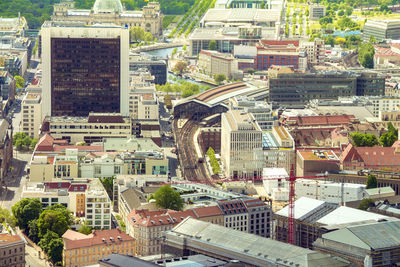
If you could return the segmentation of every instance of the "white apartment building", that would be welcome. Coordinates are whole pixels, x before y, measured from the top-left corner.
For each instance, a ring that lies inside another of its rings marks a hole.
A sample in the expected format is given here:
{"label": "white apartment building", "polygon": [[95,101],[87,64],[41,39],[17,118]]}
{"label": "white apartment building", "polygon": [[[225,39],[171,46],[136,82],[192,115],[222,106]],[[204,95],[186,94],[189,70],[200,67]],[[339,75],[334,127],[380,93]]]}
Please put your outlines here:
{"label": "white apartment building", "polygon": [[89,154],[80,162],[80,177],[84,177],[88,178],[97,177],[102,178],[106,177],[110,177],[124,173],[124,162],[121,158],[114,154],[108,153],[99,157],[95,157]]}
{"label": "white apartment building", "polygon": [[327,181],[320,180],[298,179],[296,182],[296,198],[305,197],[316,199],[324,201],[331,203],[335,203],[340,204],[342,200],[342,189],[343,191],[343,202],[356,201],[361,200],[366,197],[366,191],[365,193],[366,186],[361,184],[357,184],[345,183],[344,184],[331,182]]}
{"label": "white apartment building", "polygon": [[222,114],[221,121],[221,160],[223,161],[225,168],[225,176],[234,178],[243,177],[255,178],[260,177],[263,163],[262,160],[262,131],[258,124],[256,123],[253,115],[239,110],[230,110],[227,112]]}
{"label": "white apartment building", "polygon": [[[366,185],[346,183],[342,184],[328,181],[311,179],[296,179],[295,190],[296,198],[306,197],[320,200],[332,203],[340,204],[342,200],[342,190],[343,192],[343,198],[344,202],[355,201],[361,200],[367,196],[365,189],[366,189]],[[263,168],[263,182],[264,188],[268,196],[270,197],[275,201],[288,201],[289,197],[289,176],[285,169],[281,168]]]}
{"label": "white apartment building", "polygon": [[41,93],[28,92],[22,101],[21,107],[22,113],[22,119],[21,126],[22,132],[26,133],[29,136],[33,138],[39,138],[39,132],[42,121],[41,119],[42,113]]}
{"label": "white apartment building", "polygon": [[93,227],[95,229],[111,229],[111,201],[106,191],[101,183],[98,179],[94,179],[92,183],[89,186],[86,193],[85,201],[86,205],[85,210],[85,218],[89,226]]}
{"label": "white apartment building", "polygon": [[70,199],[71,197],[66,189],[60,189],[51,191],[46,189],[45,185],[42,183],[34,183],[29,185],[24,186],[21,194],[21,198],[32,198],[38,199],[42,202],[43,208],[56,204],[60,204],[64,206],[68,209],[74,212],[74,207],[70,205]]}

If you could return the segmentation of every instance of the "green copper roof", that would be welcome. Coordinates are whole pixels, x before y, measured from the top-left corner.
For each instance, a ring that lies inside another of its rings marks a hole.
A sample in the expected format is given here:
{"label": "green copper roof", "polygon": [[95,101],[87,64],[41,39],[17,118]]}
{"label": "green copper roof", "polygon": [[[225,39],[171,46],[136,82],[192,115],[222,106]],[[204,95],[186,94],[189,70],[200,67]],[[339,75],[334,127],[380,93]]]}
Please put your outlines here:
{"label": "green copper roof", "polygon": [[95,13],[108,12],[116,12],[120,13],[123,11],[123,7],[120,1],[121,0],[96,0],[94,6],[93,5],[93,10]]}

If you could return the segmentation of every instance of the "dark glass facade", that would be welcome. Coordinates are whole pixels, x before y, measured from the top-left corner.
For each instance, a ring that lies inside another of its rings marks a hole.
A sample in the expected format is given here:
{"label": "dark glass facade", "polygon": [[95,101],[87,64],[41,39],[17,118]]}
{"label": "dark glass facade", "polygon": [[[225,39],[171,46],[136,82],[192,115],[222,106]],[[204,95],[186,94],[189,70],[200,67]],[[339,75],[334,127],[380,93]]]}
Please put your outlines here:
{"label": "dark glass facade", "polygon": [[96,112],[107,113],[120,112],[120,39],[82,38],[51,38],[51,112],[52,116],[88,116],[90,112]]}

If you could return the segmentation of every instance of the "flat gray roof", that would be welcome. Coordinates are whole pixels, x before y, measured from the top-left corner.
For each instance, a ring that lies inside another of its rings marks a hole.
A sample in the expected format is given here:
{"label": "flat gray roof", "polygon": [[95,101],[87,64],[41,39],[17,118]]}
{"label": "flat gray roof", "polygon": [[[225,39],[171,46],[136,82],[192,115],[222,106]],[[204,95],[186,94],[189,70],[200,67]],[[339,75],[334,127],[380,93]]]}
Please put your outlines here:
{"label": "flat gray roof", "polygon": [[257,266],[306,266],[310,267],[333,266],[349,266],[349,262],[331,256],[300,247],[255,235],[235,230],[218,225],[189,218],[187,218],[171,230],[166,232],[166,240],[175,243],[179,240],[186,243],[186,247],[197,247],[203,250],[212,251],[213,254],[221,255],[222,257],[240,260],[241,262]]}
{"label": "flat gray roof", "polygon": [[323,235],[323,239],[327,239],[335,241],[341,243],[370,250],[378,250],[380,249],[400,247],[400,220],[396,221],[381,222],[361,225],[354,226],[350,226],[346,228],[331,232]]}

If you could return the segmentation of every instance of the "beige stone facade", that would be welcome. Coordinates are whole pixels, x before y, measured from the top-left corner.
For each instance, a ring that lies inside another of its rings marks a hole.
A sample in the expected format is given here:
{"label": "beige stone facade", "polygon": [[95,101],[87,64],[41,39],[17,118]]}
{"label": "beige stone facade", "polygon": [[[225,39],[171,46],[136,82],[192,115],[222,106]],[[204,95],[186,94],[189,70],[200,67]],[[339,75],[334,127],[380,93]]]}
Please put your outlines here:
{"label": "beige stone facade", "polygon": [[42,123],[41,118],[42,113],[41,108],[41,94],[39,93],[28,92],[25,96],[23,100],[21,106],[23,119],[22,117],[22,132],[26,133],[29,136],[33,138],[39,138],[39,131],[41,123]]}
{"label": "beige stone facade", "polygon": [[75,21],[84,22],[90,25],[98,23],[112,23],[118,25],[132,27],[142,27],[146,32],[150,32],[154,36],[160,36],[162,33],[162,16],[159,3],[155,2],[150,2],[142,8],[142,11],[125,11],[122,6],[119,0],[114,1],[118,7],[114,9],[104,9],[100,6],[107,1],[101,0],[97,0],[92,9],[88,10],[75,9],[74,2],[72,1],[63,1],[60,3],[54,5],[54,11],[51,17],[52,21]]}
{"label": "beige stone facade", "polygon": [[3,232],[0,236],[0,266],[15,267],[25,267],[25,243],[21,237],[17,235],[11,235]]}
{"label": "beige stone facade", "polygon": [[85,235],[75,231],[69,230],[63,235],[64,246],[63,253],[63,262],[64,266],[85,266],[97,263],[97,261],[113,253],[128,255],[134,255],[134,248],[135,240],[131,237],[119,229],[114,229],[110,230],[95,231],[89,235]]}

